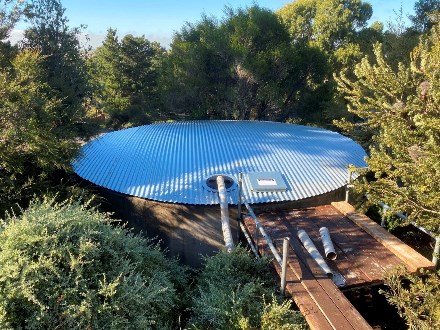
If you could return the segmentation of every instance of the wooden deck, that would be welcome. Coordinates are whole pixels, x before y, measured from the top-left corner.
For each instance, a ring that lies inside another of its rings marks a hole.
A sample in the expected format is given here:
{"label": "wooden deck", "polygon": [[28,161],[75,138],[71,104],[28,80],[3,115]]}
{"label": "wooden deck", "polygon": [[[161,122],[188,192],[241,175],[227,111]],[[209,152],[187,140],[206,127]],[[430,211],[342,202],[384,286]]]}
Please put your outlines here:
{"label": "wooden deck", "polygon": [[[328,205],[304,209],[258,213],[258,218],[273,241],[280,249],[283,237],[290,237],[289,265],[287,275],[287,284],[286,291],[293,299],[312,329],[372,329],[369,325],[345,297],[339,288],[323,272],[302,245],[297,237],[297,231],[302,228],[306,231],[322,255],[324,254],[319,234],[319,228],[324,226],[328,228],[338,256],[334,261],[326,260],[333,271],[341,274],[344,278],[346,283],[343,289],[353,288],[382,283],[385,272],[392,267],[403,264],[411,271],[416,271],[421,268],[433,268],[433,264],[380,227],[365,216],[355,212],[349,204],[341,202]],[[255,232],[255,224],[249,216],[245,216],[243,221],[252,238]],[[263,238],[260,237],[258,246],[260,253],[267,254],[267,246]],[[276,271],[281,272],[279,265],[274,261]],[[378,232],[382,243],[375,239]]]}

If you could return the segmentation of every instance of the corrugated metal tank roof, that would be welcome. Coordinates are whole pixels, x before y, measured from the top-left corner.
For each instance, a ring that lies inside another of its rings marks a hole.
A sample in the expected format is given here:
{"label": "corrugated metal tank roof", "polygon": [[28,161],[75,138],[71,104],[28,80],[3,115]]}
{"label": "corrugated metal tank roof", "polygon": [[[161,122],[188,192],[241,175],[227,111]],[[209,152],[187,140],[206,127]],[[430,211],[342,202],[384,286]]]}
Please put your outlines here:
{"label": "corrugated metal tank roof", "polygon": [[[264,172],[280,172],[285,181],[288,190],[281,192],[252,192],[248,184],[244,186],[244,196],[249,203],[256,203],[299,200],[333,191],[345,185],[347,177],[347,165],[365,166],[365,152],[360,146],[350,139],[334,132],[318,128],[283,123],[250,121],[189,121],[182,122],[154,124],[127,129],[106,134],[90,142],[83,147],[81,156],[73,164],[74,170],[79,176],[100,186],[125,194],[158,201],[177,203],[210,205],[219,203],[218,194],[206,185],[206,178],[216,174],[225,174],[237,180],[239,173]],[[236,205],[238,199],[236,185],[229,192],[229,202]]]}

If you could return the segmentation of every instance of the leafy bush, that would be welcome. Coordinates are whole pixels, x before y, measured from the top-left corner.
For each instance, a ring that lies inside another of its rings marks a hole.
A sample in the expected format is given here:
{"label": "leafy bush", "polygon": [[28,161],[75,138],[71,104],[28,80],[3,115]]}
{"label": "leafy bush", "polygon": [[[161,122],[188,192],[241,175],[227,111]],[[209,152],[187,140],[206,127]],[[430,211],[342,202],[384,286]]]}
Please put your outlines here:
{"label": "leafy bush", "polygon": [[194,291],[192,309],[193,315],[189,322],[194,329],[223,329],[227,330],[242,329],[255,329],[259,328],[266,329],[296,329],[283,326],[284,322],[290,322],[296,318],[289,316],[296,314],[284,305],[278,306],[275,300],[269,305],[265,305],[265,298],[273,295],[275,287],[274,277],[270,270],[270,263],[268,259],[254,259],[245,248],[237,247],[230,254],[223,251],[212,257],[205,259],[206,265],[199,275],[197,284]]}
{"label": "leafy bush", "polygon": [[291,303],[288,299],[280,304],[274,297],[271,303],[265,303],[263,313],[261,317],[261,330],[304,330],[309,328],[305,320],[301,314],[297,311],[291,310]]}
{"label": "leafy bush", "polygon": [[421,277],[414,275],[409,275],[403,267],[398,267],[389,272],[385,280],[385,284],[389,287],[389,291],[381,291],[386,297],[390,304],[396,306],[400,316],[405,319],[410,329],[419,330],[440,329],[440,271],[430,273],[424,272]]}
{"label": "leafy bush", "polygon": [[182,268],[176,262],[166,259],[158,247],[120,227],[111,226],[108,216],[82,206],[79,202],[58,204],[48,201],[31,203],[30,207],[19,216],[7,216],[0,226],[0,329],[158,329],[172,326],[171,321],[175,316],[175,309],[179,304],[177,290],[185,285],[185,276]]}

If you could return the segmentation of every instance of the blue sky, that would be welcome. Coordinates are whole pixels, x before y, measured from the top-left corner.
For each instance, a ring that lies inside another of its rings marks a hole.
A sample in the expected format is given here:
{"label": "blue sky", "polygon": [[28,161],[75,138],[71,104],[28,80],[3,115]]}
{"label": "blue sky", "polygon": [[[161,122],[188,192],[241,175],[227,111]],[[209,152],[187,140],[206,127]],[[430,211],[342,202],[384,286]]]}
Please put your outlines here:
{"label": "blue sky", "polygon": [[[69,20],[69,26],[87,25],[86,32],[90,37],[92,46],[98,46],[102,42],[108,28],[116,28],[120,37],[129,33],[136,35],[143,35],[151,41],[158,41],[164,46],[168,46],[171,40],[174,31],[179,31],[186,21],[193,23],[198,21],[203,13],[217,17],[222,17],[224,8],[228,5],[234,8],[250,6],[255,3],[275,11],[291,1],[281,0],[243,0],[233,1],[211,0],[81,0],[61,0],[66,10],[65,14]],[[373,7],[373,14],[372,21],[378,20],[384,23],[389,21],[395,17],[393,10],[399,10],[402,5],[404,14],[413,13],[413,7],[416,0],[369,0]]]}

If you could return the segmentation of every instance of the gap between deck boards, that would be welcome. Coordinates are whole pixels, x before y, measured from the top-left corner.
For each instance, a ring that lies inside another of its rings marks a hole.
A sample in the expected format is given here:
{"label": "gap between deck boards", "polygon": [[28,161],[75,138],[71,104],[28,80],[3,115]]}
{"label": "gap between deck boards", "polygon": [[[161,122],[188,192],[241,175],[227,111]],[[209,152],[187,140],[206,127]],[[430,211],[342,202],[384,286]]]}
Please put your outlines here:
{"label": "gap between deck boards", "polygon": [[[321,330],[330,329],[357,329],[362,330],[371,328],[366,321],[336,286],[319,268],[314,261],[303,248],[297,238],[291,236],[291,248],[289,252],[289,267],[287,273],[288,280],[286,290],[292,297],[312,329],[317,329]],[[261,220],[269,234],[275,242],[280,241],[289,231],[285,225],[278,223],[274,226],[270,226],[263,220]],[[245,217],[244,221],[251,238],[255,228],[253,221]],[[260,238],[258,246],[260,253],[267,254],[264,238]],[[282,272],[279,266],[275,260],[274,265],[278,273]]]}

